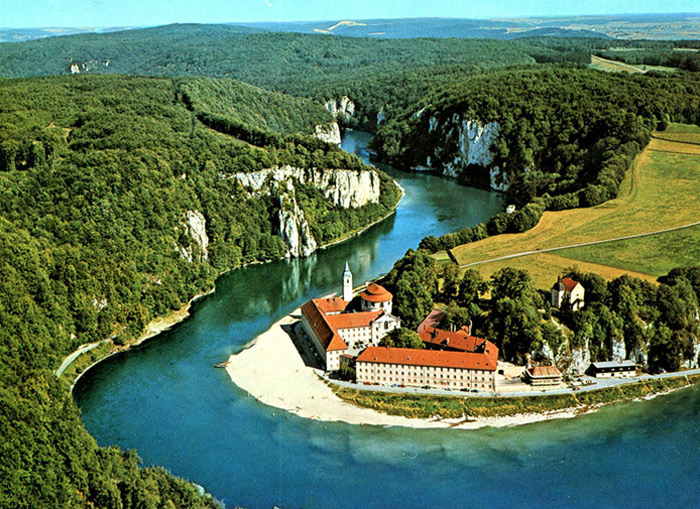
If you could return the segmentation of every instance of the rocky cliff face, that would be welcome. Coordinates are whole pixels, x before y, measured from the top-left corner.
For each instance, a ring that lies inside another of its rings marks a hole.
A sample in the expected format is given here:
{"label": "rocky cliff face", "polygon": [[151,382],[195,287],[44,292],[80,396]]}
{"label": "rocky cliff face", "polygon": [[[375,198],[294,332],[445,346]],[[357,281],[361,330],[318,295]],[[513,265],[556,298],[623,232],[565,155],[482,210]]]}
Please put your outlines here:
{"label": "rocky cliff face", "polygon": [[233,175],[250,193],[273,193],[279,188],[280,183],[297,181],[303,184],[310,184],[319,189],[335,206],[343,208],[355,208],[379,201],[380,187],[379,175],[374,170],[347,170],[341,169],[323,170],[314,168],[305,169],[287,166],[271,168],[249,173],[237,173]]}
{"label": "rocky cliff face", "polygon": [[291,257],[306,256],[318,248],[318,243],[312,233],[303,211],[296,201],[295,183],[312,185],[322,192],[334,206],[346,209],[361,207],[370,203],[378,203],[380,195],[380,177],[374,170],[365,171],[333,169],[334,170],[305,169],[286,166],[266,169],[250,173],[236,173],[231,178],[237,179],[252,197],[271,195],[279,199],[280,209],[278,213],[279,223],[279,235],[288,247],[287,256]]}
{"label": "rocky cliff face", "polygon": [[180,224],[186,236],[189,237],[190,241],[187,246],[177,245],[177,249],[180,253],[181,257],[191,263],[196,259],[202,262],[207,260],[209,239],[206,233],[206,220],[201,212],[189,210],[185,214],[181,220]]}
{"label": "rocky cliff face", "polygon": [[356,107],[352,100],[345,96],[339,99],[332,99],[326,102],[324,106],[335,118],[340,114],[343,114],[350,117],[354,116]]}
{"label": "rocky cliff face", "polygon": [[571,374],[583,374],[591,364],[589,339],[586,339],[585,343],[582,347],[576,348],[572,348],[571,353],[571,363],[568,372]]}
{"label": "rocky cliff face", "polygon": [[336,121],[327,125],[315,125],[315,131],[314,136],[319,139],[327,143],[334,144],[340,146],[342,141],[341,136],[340,130]]}
{"label": "rocky cliff face", "polygon": [[494,155],[492,149],[498,139],[500,128],[498,122],[483,123],[477,120],[467,118],[455,113],[448,121],[444,122],[435,117],[429,117],[428,122],[428,133],[436,135],[440,142],[436,144],[432,154],[427,156],[425,165],[419,165],[418,169],[431,168],[446,176],[455,177],[475,171],[476,167],[488,169],[492,189],[502,191],[508,188],[508,177],[498,166],[494,165]]}

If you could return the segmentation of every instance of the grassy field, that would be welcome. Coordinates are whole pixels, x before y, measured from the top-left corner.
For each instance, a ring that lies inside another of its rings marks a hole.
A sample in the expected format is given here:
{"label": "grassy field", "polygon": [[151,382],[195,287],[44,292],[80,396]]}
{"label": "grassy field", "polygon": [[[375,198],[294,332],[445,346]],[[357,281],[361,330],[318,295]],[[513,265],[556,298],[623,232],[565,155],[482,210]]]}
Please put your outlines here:
{"label": "grassy field", "polygon": [[358,406],[369,408],[391,415],[398,415],[413,418],[431,418],[436,415],[446,418],[455,419],[465,416],[472,417],[501,417],[527,413],[542,413],[568,409],[586,409],[592,406],[603,405],[621,401],[627,401],[700,383],[700,375],[681,376],[673,378],[650,380],[609,388],[572,394],[519,397],[462,397],[400,394],[350,389],[332,386],[335,393],[343,399]]}
{"label": "grassy field", "polygon": [[[653,138],[649,145],[638,157],[622,185],[618,198],[592,208],[545,213],[536,227],[524,233],[500,235],[454,248],[452,254],[460,265],[487,260],[505,255],[651,232],[700,221],[700,145]],[[657,239],[641,239],[533,255],[474,266],[487,276],[504,266],[517,266],[535,271],[535,279],[543,283],[555,279],[562,269],[577,263],[583,270],[585,263],[596,264],[595,271],[610,278],[629,273],[638,277],[645,274],[647,278],[665,273],[668,268],[698,262],[692,253],[698,253],[698,230],[686,230],[673,234],[663,234]],[[664,134],[685,134],[700,132],[696,126],[687,128],[674,123]],[[667,249],[665,242],[669,242],[683,249]],[[435,257],[444,259],[446,253],[439,253]]]}
{"label": "grassy field", "polygon": [[[569,266],[576,264],[587,271],[586,265],[602,265],[611,270],[633,267],[638,271],[646,275],[660,276],[666,274],[672,269],[679,266],[700,265],[700,227],[693,227],[688,229],[652,236],[616,242],[608,244],[568,249],[555,252],[557,257],[568,261]],[[590,272],[597,272],[603,275],[600,271],[592,270]]]}
{"label": "grassy field", "polygon": [[607,59],[593,55],[591,55],[591,61],[590,68],[607,72],[620,72],[632,74],[642,74],[648,71],[675,72],[678,70],[672,67],[648,65],[631,65],[615,60]]}

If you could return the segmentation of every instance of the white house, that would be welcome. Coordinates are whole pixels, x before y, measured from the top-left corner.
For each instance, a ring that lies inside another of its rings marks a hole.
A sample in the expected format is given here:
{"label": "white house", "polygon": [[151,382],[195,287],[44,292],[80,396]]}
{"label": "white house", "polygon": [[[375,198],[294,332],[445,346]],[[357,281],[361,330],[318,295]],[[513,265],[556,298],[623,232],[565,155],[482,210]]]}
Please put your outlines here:
{"label": "white house", "polygon": [[584,305],[584,301],[585,289],[580,283],[569,278],[565,277],[566,278],[559,278],[552,288],[551,295],[551,303],[553,307],[561,308],[564,302],[569,303],[574,311],[581,309]]}

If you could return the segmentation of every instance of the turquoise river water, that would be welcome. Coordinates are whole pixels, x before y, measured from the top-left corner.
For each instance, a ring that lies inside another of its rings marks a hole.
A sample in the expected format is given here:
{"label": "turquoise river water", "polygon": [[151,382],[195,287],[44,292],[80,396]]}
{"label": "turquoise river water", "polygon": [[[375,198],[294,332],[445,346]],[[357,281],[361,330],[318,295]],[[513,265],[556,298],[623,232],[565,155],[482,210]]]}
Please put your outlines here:
{"label": "turquoise river water", "polygon": [[[100,444],[137,450],[146,465],[159,465],[202,486],[229,507],[409,508],[456,507],[700,507],[700,391],[697,387],[647,401],[615,405],[590,415],[511,428],[467,430],[424,430],[351,425],[310,420],[258,403],[233,384],[224,370],[212,368],[309,298],[338,290],[345,259],[349,260],[357,284],[388,271],[396,260],[428,234],[438,235],[476,223],[503,209],[502,197],[432,176],[389,171],[408,192],[395,214],[358,237],[300,260],[282,261],[235,270],[219,279],[216,292],[193,305],[193,316],[174,329],[125,354],[111,357],[84,374],[74,392],[85,425]],[[366,158],[367,134],[348,131],[343,147]]]}

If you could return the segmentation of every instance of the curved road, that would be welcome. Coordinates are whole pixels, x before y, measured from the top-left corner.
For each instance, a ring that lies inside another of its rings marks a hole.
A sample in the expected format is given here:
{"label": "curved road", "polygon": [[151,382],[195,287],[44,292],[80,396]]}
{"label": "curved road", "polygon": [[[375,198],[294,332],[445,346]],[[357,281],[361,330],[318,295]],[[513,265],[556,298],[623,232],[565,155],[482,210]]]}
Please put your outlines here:
{"label": "curved road", "polygon": [[459,268],[465,268],[473,266],[492,262],[514,258],[536,254],[572,248],[583,247],[593,245],[602,244],[625,240],[649,236],[660,234],[692,227],[700,225],[700,221],[684,225],[645,233],[631,235],[610,239],[586,242],[582,243],[556,247],[536,250],[526,251],[471,263],[467,264],[459,265]]}

